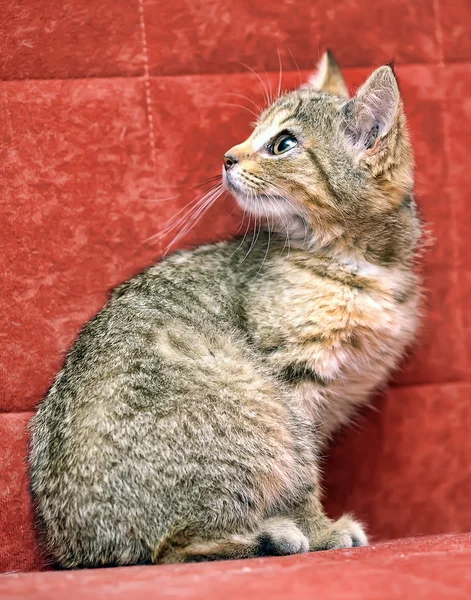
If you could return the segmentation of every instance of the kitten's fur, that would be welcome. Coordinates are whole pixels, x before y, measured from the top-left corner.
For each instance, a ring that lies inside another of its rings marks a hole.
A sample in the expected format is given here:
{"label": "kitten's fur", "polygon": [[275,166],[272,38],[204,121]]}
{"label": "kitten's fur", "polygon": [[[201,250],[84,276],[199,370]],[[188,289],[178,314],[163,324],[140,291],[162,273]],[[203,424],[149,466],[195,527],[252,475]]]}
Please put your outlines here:
{"label": "kitten's fur", "polygon": [[[30,468],[32,487],[46,547],[59,565],[69,567],[176,562],[292,553],[367,544],[361,525],[346,516],[333,523],[324,513],[320,503],[319,452],[325,442],[386,379],[415,335],[420,294],[412,266],[421,231],[413,198],[413,160],[399,91],[393,70],[387,65],[374,72],[352,101],[345,97],[348,89],[331,55],[326,53],[317,74],[306,87],[278,98],[262,115],[251,137],[230,151],[225,181],[240,203],[252,213],[262,215],[283,234],[263,233],[249,253],[251,241],[225,242],[177,253],[118,288],[105,308],[85,326],[55,382],[32,421]],[[299,144],[288,153],[272,156],[267,145],[284,129],[297,138]]]}

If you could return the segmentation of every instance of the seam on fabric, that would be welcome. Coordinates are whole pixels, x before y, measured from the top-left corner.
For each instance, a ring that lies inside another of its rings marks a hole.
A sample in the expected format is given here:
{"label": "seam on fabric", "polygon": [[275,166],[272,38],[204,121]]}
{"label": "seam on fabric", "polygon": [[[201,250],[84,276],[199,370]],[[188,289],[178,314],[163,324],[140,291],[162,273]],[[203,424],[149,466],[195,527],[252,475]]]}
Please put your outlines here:
{"label": "seam on fabric", "polygon": [[[145,79],[146,75],[137,73],[128,75],[124,74],[110,75],[58,77],[43,77],[7,78],[4,79],[0,78],[0,84],[7,84],[11,82],[56,81],[90,80],[137,79]],[[204,76],[202,77],[222,76],[227,77],[244,75],[253,76],[249,71],[242,71],[226,72],[222,71],[208,72],[204,71],[192,73],[193,72],[171,73],[151,73],[148,68],[148,79],[163,78],[161,79],[187,77],[193,77]],[[442,62],[438,61],[423,62],[397,63],[398,70],[403,70],[408,68],[441,66]],[[373,70],[382,64],[376,62],[375,64],[357,65],[350,65],[342,68],[343,72],[362,69],[369,69]],[[446,65],[467,65],[471,64],[471,57],[467,59],[446,60]],[[256,71],[259,75],[279,76],[279,71]],[[315,64],[311,67],[300,67],[299,72],[311,73],[315,69]],[[290,69],[282,72],[284,74],[297,74],[299,71]],[[144,0],[140,0],[141,5]]]}
{"label": "seam on fabric", "polygon": [[155,168],[156,165],[156,155],[155,146],[154,127],[152,109],[152,103],[150,81],[148,48],[145,18],[144,0],[138,0],[139,14],[139,19],[144,59],[144,80],[146,100],[148,126],[149,130],[149,137],[152,163]]}

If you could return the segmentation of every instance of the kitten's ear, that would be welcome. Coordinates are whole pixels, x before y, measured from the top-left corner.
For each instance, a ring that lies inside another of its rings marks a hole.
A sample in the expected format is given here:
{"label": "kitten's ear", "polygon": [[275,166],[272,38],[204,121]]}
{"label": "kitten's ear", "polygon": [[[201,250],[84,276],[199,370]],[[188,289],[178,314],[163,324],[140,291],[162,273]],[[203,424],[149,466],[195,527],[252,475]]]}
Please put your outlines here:
{"label": "kitten's ear", "polygon": [[401,97],[395,73],[391,66],[383,66],[374,71],[367,80],[360,88],[356,96],[344,105],[342,109],[344,117],[345,132],[357,150],[364,151],[368,154],[372,155],[379,149],[381,140],[389,132],[395,121],[401,108]]}
{"label": "kitten's ear", "polygon": [[301,87],[308,88],[318,91],[326,92],[330,94],[349,99],[348,88],[341,72],[340,68],[337,63],[332,52],[328,49],[323,55],[317,66],[316,72],[311,76],[306,84]]}

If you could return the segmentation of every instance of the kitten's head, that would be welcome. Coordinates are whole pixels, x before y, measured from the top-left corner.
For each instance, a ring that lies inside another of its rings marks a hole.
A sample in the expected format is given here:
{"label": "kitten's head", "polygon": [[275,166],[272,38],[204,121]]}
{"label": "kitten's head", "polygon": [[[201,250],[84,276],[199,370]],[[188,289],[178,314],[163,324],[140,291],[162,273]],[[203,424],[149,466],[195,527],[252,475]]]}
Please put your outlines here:
{"label": "kitten's head", "polygon": [[347,86],[331,53],[327,52],[322,58],[316,74],[302,88],[282,96],[262,113],[251,136],[244,142],[231,148],[224,157],[224,178],[226,186],[234,195],[240,205],[252,214],[283,222],[288,227],[292,237],[303,236],[309,231],[313,242],[324,245],[341,236],[347,235],[356,243],[361,243],[361,232],[369,228],[368,222],[398,209],[409,196],[413,186],[413,159],[398,84],[392,67],[384,66],[373,72],[354,97],[349,99]]}

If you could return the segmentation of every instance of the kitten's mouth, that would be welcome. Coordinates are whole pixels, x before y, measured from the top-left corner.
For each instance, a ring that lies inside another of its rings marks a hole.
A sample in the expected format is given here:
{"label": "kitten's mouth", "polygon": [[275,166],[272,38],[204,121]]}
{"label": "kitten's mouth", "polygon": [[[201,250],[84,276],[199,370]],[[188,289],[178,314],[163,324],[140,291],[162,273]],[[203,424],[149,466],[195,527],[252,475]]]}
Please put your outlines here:
{"label": "kitten's mouth", "polygon": [[259,217],[269,219],[271,223],[279,221],[285,229],[287,226],[296,237],[301,230],[304,236],[307,225],[305,220],[293,203],[284,196],[276,192],[258,190],[247,184],[244,179],[233,175],[224,171],[223,180],[226,187],[234,197],[237,203],[241,209],[257,218]]}
{"label": "kitten's mouth", "polygon": [[275,193],[266,193],[258,191],[231,177],[225,172],[223,180],[227,190],[231,192],[240,208],[256,218],[266,219],[270,224],[269,226],[273,232],[279,227],[280,232],[289,236],[290,240],[306,240],[307,232],[309,228],[306,220],[296,208],[291,201],[279,194]]}
{"label": "kitten's mouth", "polygon": [[266,217],[279,217],[287,214],[291,214],[290,206],[287,204],[286,199],[276,194],[268,194],[251,191],[251,193],[243,192],[238,192],[232,191],[233,194],[240,207],[255,216]]}
{"label": "kitten's mouth", "polygon": [[241,181],[240,177],[235,177],[231,174],[223,170],[223,182],[227,189],[238,199],[239,196],[247,197],[251,195],[251,190],[247,186],[243,180]]}
{"label": "kitten's mouth", "polygon": [[248,209],[255,208],[258,203],[268,203],[276,201],[283,201],[282,197],[276,194],[271,195],[257,190],[247,185],[242,179],[242,181],[238,178],[231,177],[228,173],[224,172],[223,175],[223,180],[226,187],[234,196],[239,204],[244,208]]}
{"label": "kitten's mouth", "polygon": [[242,189],[234,182],[231,180],[227,173],[223,169],[223,182],[225,186],[228,190],[229,191],[236,195],[239,193],[243,193]]}

